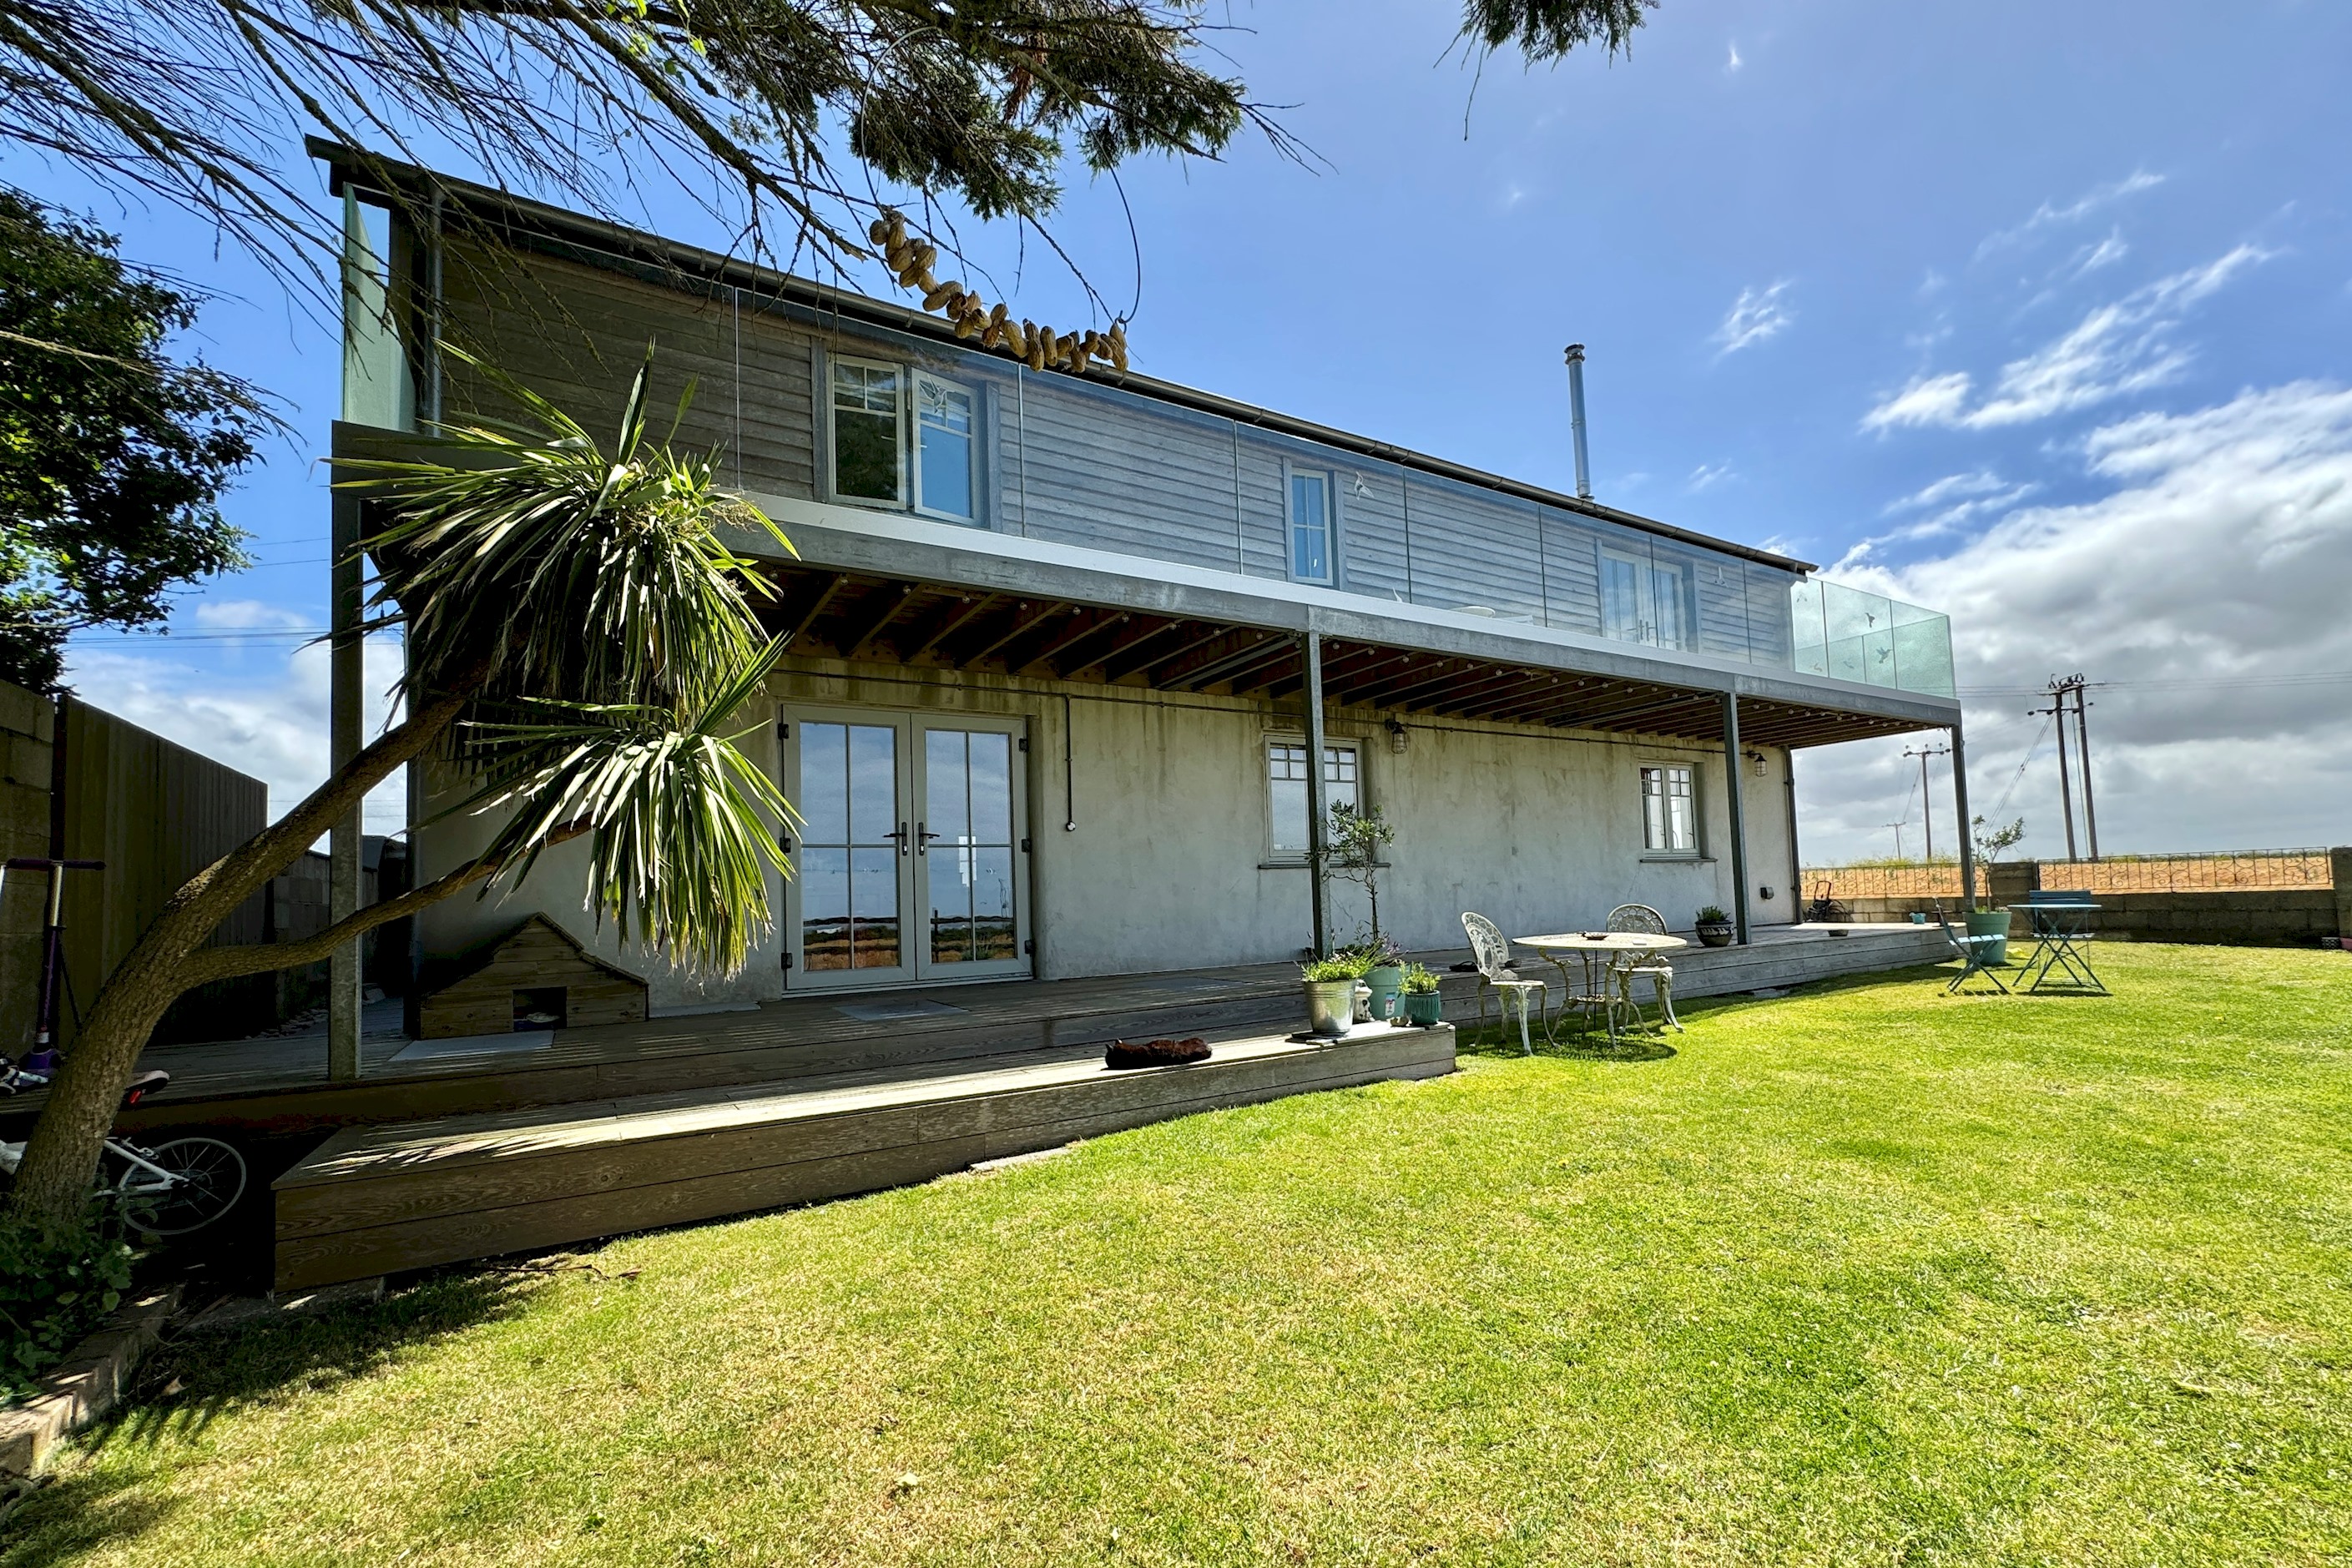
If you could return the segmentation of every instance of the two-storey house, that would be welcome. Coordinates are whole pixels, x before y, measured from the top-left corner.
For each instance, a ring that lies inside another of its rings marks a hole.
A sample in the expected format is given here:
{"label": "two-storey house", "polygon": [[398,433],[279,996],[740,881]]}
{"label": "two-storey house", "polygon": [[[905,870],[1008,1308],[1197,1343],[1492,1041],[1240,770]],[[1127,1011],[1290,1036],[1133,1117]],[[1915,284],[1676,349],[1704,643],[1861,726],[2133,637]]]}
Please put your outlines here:
{"label": "two-storey house", "polygon": [[[1750,928],[1799,919],[1793,758],[1805,747],[1927,728],[1961,732],[1945,618],[1819,580],[1806,563],[1139,373],[1042,371],[957,337],[939,318],[345,150],[320,147],[349,218],[343,455],[415,444],[427,420],[502,411],[436,340],[459,342],[572,409],[593,429],[610,417],[651,340],[663,399],[698,387],[679,440],[722,450],[724,474],[791,535],[797,559],[760,540],[781,590],[773,618],[793,638],[757,747],[799,811],[776,928],[743,975],[698,986],[592,926],[569,850],[551,854],[518,902],[447,901],[419,920],[421,956],[452,955],[538,908],[602,956],[649,977],[656,1009],[751,1003],[789,993],[1015,977],[1066,977],[1265,962],[1359,931],[1361,900],[1309,874],[1312,801],[1377,804],[1398,831],[1382,883],[1382,924],[1410,948],[1458,947],[1465,908],[1519,930],[1581,928],[1626,901],[1655,905],[1678,927],[1716,904]],[[420,880],[455,866],[484,839],[479,822],[433,819],[456,785],[428,772],[411,789]]]}

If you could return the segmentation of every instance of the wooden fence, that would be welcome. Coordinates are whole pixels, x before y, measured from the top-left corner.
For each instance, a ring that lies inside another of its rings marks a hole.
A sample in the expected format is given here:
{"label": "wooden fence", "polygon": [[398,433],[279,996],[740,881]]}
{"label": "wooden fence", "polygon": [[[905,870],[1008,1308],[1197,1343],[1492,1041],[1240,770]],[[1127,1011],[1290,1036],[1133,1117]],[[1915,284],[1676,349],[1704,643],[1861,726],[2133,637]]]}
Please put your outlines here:
{"label": "wooden fence", "polygon": [[[2333,887],[2330,850],[2318,848],[2109,857],[2097,862],[2053,860],[2038,862],[2040,887],[2087,890],[2095,894],[2315,890]],[[1916,865],[1868,865],[1805,869],[1803,897],[1819,897],[1821,883],[1831,883],[1834,899],[1957,899],[1961,892],[1958,864]],[[1979,867],[1979,894],[1990,895],[1986,872]]]}

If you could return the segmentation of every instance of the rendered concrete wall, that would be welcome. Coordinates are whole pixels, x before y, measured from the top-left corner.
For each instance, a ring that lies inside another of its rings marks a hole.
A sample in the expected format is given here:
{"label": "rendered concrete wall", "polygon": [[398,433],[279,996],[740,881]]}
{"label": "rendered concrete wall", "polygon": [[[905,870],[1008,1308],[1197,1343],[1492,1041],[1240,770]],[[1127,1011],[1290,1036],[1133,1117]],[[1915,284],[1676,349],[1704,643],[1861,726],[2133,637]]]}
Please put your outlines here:
{"label": "rendered concrete wall", "polygon": [[[1064,688],[986,675],[866,674],[815,662],[778,674],[771,692],[780,702],[1027,717],[1032,923],[1041,978],[1142,972],[1291,958],[1311,939],[1308,878],[1301,865],[1268,865],[1265,741],[1301,732],[1298,710],[1223,698],[1075,686]],[[1381,892],[1384,928],[1410,948],[1460,946],[1460,912],[1476,908],[1515,933],[1596,926],[1614,904],[1647,902],[1685,929],[1703,904],[1732,904],[1727,807],[1720,747],[1611,737],[1573,737],[1461,724],[1410,724],[1407,750],[1397,755],[1372,717],[1339,715],[1328,731],[1360,745],[1368,795],[1399,829]],[[782,994],[782,934],[771,932],[737,977],[696,980],[595,927],[583,907],[586,847],[576,842],[551,852],[519,894],[486,901],[462,894],[421,917],[425,956],[450,956],[541,910],[596,955],[647,978],[656,1008],[740,1005]],[[1768,749],[1765,777],[1743,768],[1751,886],[1773,889],[1750,905],[1759,925],[1793,920],[1783,755]],[[1643,858],[1637,768],[1649,760],[1692,763],[1698,770],[1706,859],[1681,863]],[[486,842],[488,823],[456,819],[419,831],[420,879],[441,875]],[[1352,936],[1368,915],[1360,891],[1335,883],[1333,925],[1339,939]],[[774,726],[765,723],[745,743],[765,766],[775,766]],[[429,780],[420,817],[453,803],[446,780]],[[1071,743],[1069,790],[1064,787],[1065,733]]]}

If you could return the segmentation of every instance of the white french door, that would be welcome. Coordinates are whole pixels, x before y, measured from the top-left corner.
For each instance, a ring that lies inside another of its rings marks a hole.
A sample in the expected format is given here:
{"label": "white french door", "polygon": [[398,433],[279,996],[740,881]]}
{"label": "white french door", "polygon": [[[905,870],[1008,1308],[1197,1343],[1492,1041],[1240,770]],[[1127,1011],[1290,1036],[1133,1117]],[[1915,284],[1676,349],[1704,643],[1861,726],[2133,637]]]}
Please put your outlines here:
{"label": "white french door", "polygon": [[803,822],[786,844],[796,873],[786,889],[790,988],[862,988],[920,981],[1028,975],[1025,777],[1020,758],[1024,722],[788,706],[780,716],[782,786]]}

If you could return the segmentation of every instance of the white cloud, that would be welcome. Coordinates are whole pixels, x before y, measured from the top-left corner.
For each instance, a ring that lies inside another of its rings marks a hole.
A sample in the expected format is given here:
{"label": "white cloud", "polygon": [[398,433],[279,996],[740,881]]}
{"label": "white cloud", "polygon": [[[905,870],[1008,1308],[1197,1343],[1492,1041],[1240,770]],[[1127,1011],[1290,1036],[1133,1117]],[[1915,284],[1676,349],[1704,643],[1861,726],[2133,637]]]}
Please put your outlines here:
{"label": "white cloud", "polygon": [[[208,667],[170,653],[165,643],[155,653],[69,648],[68,679],[79,695],[91,704],[268,784],[271,817],[285,811],[325,779],[328,760],[328,649],[307,643],[285,653],[273,647],[256,660],[258,671],[215,661]],[[385,694],[401,671],[398,643],[380,635],[368,643],[365,721],[370,737],[378,732],[389,710]],[[385,832],[404,825],[404,784],[398,774],[368,798],[364,816],[367,831]],[[215,607],[234,623],[266,611],[283,623],[288,612],[249,601],[229,601]]]}
{"label": "white cloud", "polygon": [[262,630],[279,631],[300,630],[310,623],[308,617],[287,607],[245,599],[218,600],[205,599],[196,602],[192,618],[198,628],[207,630]]}
{"label": "white cloud", "polygon": [[1980,259],[1991,252],[2027,241],[2042,231],[2075,223],[2123,200],[2164,183],[2164,176],[2139,170],[2121,180],[2092,188],[2076,200],[2062,206],[2044,200],[2023,223],[1989,235],[1979,245],[1976,255]]}
{"label": "white cloud", "polygon": [[1890,503],[1884,510],[1884,515],[1937,507],[1957,497],[1977,497],[2008,489],[2007,482],[1989,470],[1977,470],[1971,472],[1948,476],[1932,482],[1919,490]]}
{"label": "white cloud", "polygon": [[[1849,580],[1949,613],[1968,711],[1973,807],[1990,812],[2039,729],[2028,695],[2056,671],[2115,684],[2095,692],[2092,723],[2103,846],[2110,852],[2352,842],[2352,679],[2314,678],[2352,672],[2352,620],[2343,612],[2352,572],[2352,389],[2303,382],[2254,392],[2194,413],[2142,414],[2099,428],[2081,446],[2088,476],[2112,487],[2080,505],[2016,507],[1945,554],[1891,570],[1855,560]],[[1891,763],[1892,748],[1873,743],[1822,753],[1800,770],[1808,802],[1808,857],[1874,852],[1912,776]],[[2053,761],[2035,759],[2009,810],[2028,816],[2032,853],[2063,854]]]}
{"label": "white cloud", "polygon": [[1707,465],[1703,464],[1694,469],[1685,484],[1692,492],[1704,491],[1731,476],[1734,471],[1728,464]]}
{"label": "white cloud", "polygon": [[1729,46],[1728,57],[1725,68],[1726,73],[1735,73],[1740,70],[1744,64],[1735,41]]}
{"label": "white cloud", "polygon": [[1782,297],[1791,285],[1791,279],[1780,279],[1761,289],[1744,287],[1711,340],[1719,345],[1718,359],[1768,340],[1782,332],[1793,322],[1794,315],[1782,302]]}
{"label": "white cloud", "polygon": [[2070,260],[2073,277],[2077,278],[2122,260],[2128,254],[2130,246],[2122,238],[2120,230],[2116,230],[2095,245],[2080,248]]}
{"label": "white cloud", "polygon": [[1893,427],[1958,424],[1974,382],[1967,372],[1952,372],[1938,376],[1915,378],[1899,392],[1881,402],[1865,415],[1861,427],[1865,431],[1881,432]]}
{"label": "white cloud", "polygon": [[2031,423],[2169,382],[2186,367],[2190,356],[2170,338],[2189,309],[2273,254],[2243,243],[2210,263],[2167,277],[2089,312],[2074,329],[2037,350],[2005,365],[1989,394],[1969,407],[1974,380],[1965,371],[1916,379],[1871,410],[1861,422],[1864,431],[1883,433],[1902,426],[1941,426],[1979,430]]}

